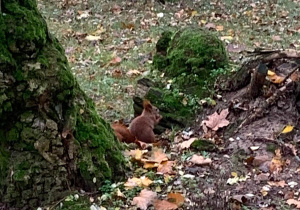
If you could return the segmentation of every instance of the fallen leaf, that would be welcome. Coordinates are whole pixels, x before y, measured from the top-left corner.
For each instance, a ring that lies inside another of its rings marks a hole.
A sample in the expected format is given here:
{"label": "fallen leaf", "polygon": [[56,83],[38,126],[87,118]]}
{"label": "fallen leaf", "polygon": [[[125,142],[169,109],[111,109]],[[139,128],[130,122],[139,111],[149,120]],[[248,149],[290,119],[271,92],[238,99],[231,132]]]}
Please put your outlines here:
{"label": "fallen leaf", "polygon": [[285,143],[285,147],[286,146],[291,149],[291,150],[293,154],[293,155],[297,156],[297,151],[296,146],[289,143]]}
{"label": "fallen leaf", "polygon": [[157,196],[156,192],[151,191],[146,189],[143,189],[138,196],[133,198],[132,205],[136,205],[139,208],[143,210],[146,210],[149,205],[153,203]]}
{"label": "fallen leaf", "polygon": [[134,70],[130,70],[125,74],[130,77],[138,76],[142,74],[140,71],[133,69]]}
{"label": "fallen leaf", "polygon": [[220,115],[216,112],[209,116],[208,115],[208,120],[201,121],[203,125],[205,122],[205,125],[215,131],[217,131],[219,128],[227,126],[230,123],[226,118],[229,113],[228,109],[225,109],[221,111]]}
{"label": "fallen leaf", "polygon": [[129,178],[127,182],[124,183],[125,189],[131,189],[138,186],[141,187],[147,187],[154,182],[147,177],[143,177],[139,178],[133,177],[134,178]]}
{"label": "fallen leaf", "polygon": [[289,125],[285,126],[285,127],[281,133],[283,134],[291,132],[293,130],[294,126],[290,125]]}
{"label": "fallen leaf", "polygon": [[161,162],[169,160],[168,159],[166,155],[163,151],[162,149],[153,149],[152,154],[151,152],[151,157],[150,157],[147,159],[142,159],[143,162],[152,162],[160,164]]}
{"label": "fallen leaf", "polygon": [[190,148],[190,145],[196,140],[198,139],[196,138],[192,138],[188,140],[181,143],[180,146],[181,149],[185,149]]}
{"label": "fallen leaf", "polygon": [[267,79],[273,83],[278,84],[282,83],[282,82],[284,79],[284,77],[278,75],[274,72],[273,72],[270,70],[268,70],[268,72]]}
{"label": "fallen leaf", "polygon": [[184,198],[182,195],[183,194],[177,193],[169,193],[167,196],[169,202],[174,203],[178,206],[184,205],[183,204],[185,199]]}
{"label": "fallen leaf", "polygon": [[272,36],[272,40],[275,41],[281,41],[282,40],[280,36],[276,35],[278,36]]}
{"label": "fallen leaf", "polygon": [[174,210],[178,208],[179,207],[175,204],[164,200],[157,200],[154,202],[154,206],[155,210]]}
{"label": "fallen leaf", "polygon": [[223,31],[224,30],[224,26],[220,25],[218,25],[217,27],[216,25],[216,30],[219,31]]}
{"label": "fallen leaf", "polygon": [[98,36],[89,35],[85,37],[86,40],[91,41],[97,41],[102,39],[100,38],[102,37]]}
{"label": "fallen leaf", "polygon": [[119,188],[117,188],[117,196],[120,197],[125,198],[125,195],[121,192]]}
{"label": "fallen leaf", "polygon": [[230,198],[237,201],[241,203],[246,203],[248,199],[247,200],[247,196],[243,195],[234,195]]}
{"label": "fallen leaf", "polygon": [[167,174],[175,174],[175,173],[172,168],[173,168],[173,166],[175,162],[176,161],[166,161],[162,162],[158,167],[157,170],[158,173]]}
{"label": "fallen leaf", "polygon": [[275,186],[284,188],[287,184],[286,184],[284,180],[282,180],[277,182],[273,181],[268,181],[267,183],[271,186]]}
{"label": "fallen leaf", "polygon": [[219,38],[223,41],[226,40],[233,40],[233,37],[231,36],[223,36]]}
{"label": "fallen leaf", "polygon": [[208,23],[203,27],[210,29],[215,29],[216,27],[217,26],[213,23]]}
{"label": "fallen leaf", "polygon": [[175,13],[175,17],[176,19],[180,19],[184,13],[184,11],[182,8],[179,12]]}
{"label": "fallen leaf", "polygon": [[271,163],[270,167],[270,171],[273,173],[280,173],[283,169],[283,167],[285,162],[281,159],[281,152],[278,148],[276,151],[275,149],[275,155],[272,160]]}
{"label": "fallen leaf", "polygon": [[298,207],[300,210],[300,201],[298,200],[292,199],[288,199],[286,203],[290,205],[295,205],[297,209]]}
{"label": "fallen leaf", "polygon": [[120,57],[117,56],[113,57],[113,58],[109,63],[109,64],[114,65],[119,64],[122,60]]}
{"label": "fallen leaf", "polygon": [[195,154],[194,154],[190,160],[190,162],[191,162],[198,165],[208,165],[212,163],[212,160],[209,158],[204,158],[203,156],[199,156]]}

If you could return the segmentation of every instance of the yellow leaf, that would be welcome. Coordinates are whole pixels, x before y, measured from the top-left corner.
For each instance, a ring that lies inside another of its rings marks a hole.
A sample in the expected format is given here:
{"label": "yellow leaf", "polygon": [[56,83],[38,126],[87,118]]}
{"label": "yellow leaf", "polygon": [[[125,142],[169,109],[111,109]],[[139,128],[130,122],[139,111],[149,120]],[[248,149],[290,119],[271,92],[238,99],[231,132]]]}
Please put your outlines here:
{"label": "yellow leaf", "polygon": [[223,36],[219,38],[223,41],[226,40],[233,40],[233,37],[231,36]]}
{"label": "yellow leaf", "polygon": [[197,10],[196,12],[195,10],[191,12],[191,15],[192,17],[196,15],[197,14]]}
{"label": "yellow leaf", "polygon": [[281,133],[282,133],[282,134],[291,132],[293,130],[294,126],[290,125],[287,125],[283,130]]}
{"label": "yellow leaf", "polygon": [[237,172],[231,172],[231,174],[233,177],[237,177],[237,175],[238,177]]}
{"label": "yellow leaf", "polygon": [[201,20],[202,25],[203,24],[206,24],[207,21],[205,20]]}
{"label": "yellow leaf", "polygon": [[270,76],[276,75],[274,74],[276,73],[270,70],[268,70],[267,75]]}

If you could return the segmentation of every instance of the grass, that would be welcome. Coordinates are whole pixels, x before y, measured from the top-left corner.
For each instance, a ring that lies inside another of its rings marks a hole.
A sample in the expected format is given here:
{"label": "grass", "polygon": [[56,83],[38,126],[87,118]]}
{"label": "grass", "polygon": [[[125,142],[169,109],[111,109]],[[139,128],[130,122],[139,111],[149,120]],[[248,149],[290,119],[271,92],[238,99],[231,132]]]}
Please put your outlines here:
{"label": "grass", "polygon": [[[232,40],[225,39],[224,43],[241,44],[252,49],[256,47],[277,48],[286,48],[293,47],[299,49],[300,42],[298,18],[299,5],[296,1],[278,0],[276,4],[268,0],[258,1],[233,1],[184,1],[181,5],[177,3],[169,4],[165,7],[156,1],[150,1],[146,4],[142,1],[124,1],[92,0],[84,2],[73,0],[69,0],[70,4],[63,8],[63,1],[38,0],[40,10],[47,22],[50,32],[56,36],[65,48],[73,72],[84,91],[95,101],[99,114],[109,121],[113,121],[121,118],[130,119],[133,115],[132,98],[138,77],[130,77],[125,74],[131,70],[137,70],[146,75],[151,70],[151,58],[155,51],[155,45],[161,32],[168,28],[175,27],[181,28],[186,26],[203,27],[208,23],[213,23],[217,26],[223,26],[223,30],[216,31],[218,37],[231,36]],[[123,59],[118,65],[109,65],[112,58],[117,56]],[[99,41],[89,41],[85,40],[86,35],[101,36]],[[192,16],[190,15],[192,11],[198,11]],[[121,72],[117,77],[113,72]],[[159,17],[158,13],[163,13],[163,17]],[[240,62],[236,57],[232,61]],[[177,16],[182,13],[180,18]]]}

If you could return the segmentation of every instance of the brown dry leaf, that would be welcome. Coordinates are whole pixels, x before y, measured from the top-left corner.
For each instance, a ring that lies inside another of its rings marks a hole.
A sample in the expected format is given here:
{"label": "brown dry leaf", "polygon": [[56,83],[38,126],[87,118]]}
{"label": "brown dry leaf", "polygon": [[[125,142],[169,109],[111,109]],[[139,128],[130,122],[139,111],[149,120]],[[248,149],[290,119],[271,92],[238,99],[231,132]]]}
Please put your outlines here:
{"label": "brown dry leaf", "polygon": [[116,78],[120,78],[122,75],[122,71],[119,69],[114,69],[112,72],[112,77]]}
{"label": "brown dry leaf", "polygon": [[270,169],[270,171],[273,173],[280,173],[283,169],[283,168],[285,161],[284,162],[281,158],[281,152],[278,148],[276,151],[275,149],[275,158],[274,156],[271,162]]}
{"label": "brown dry leaf", "polygon": [[168,159],[165,153],[164,154],[162,149],[155,148],[157,149],[153,149],[151,157],[150,157],[147,159],[142,159],[142,161],[147,163],[148,161],[148,163],[151,162],[157,163],[159,164],[164,161],[167,161]]}
{"label": "brown dry leaf", "polygon": [[288,199],[286,203],[290,205],[296,205],[296,208],[300,209],[300,201],[298,200],[292,199]]}
{"label": "brown dry leaf", "polygon": [[142,156],[145,151],[139,150],[141,149],[137,149],[135,150],[125,151],[124,154],[125,156],[129,157],[129,156],[135,159],[136,160],[140,161],[142,157]]}
{"label": "brown dry leaf", "polygon": [[139,196],[133,198],[131,205],[135,205],[139,208],[143,210],[146,210],[149,205],[153,203],[157,196],[156,192],[155,192],[148,190],[145,189],[140,192]]}
{"label": "brown dry leaf", "polygon": [[290,77],[292,81],[296,82],[300,80],[300,73],[298,72],[294,72]]}
{"label": "brown dry leaf", "polygon": [[113,59],[108,63],[111,65],[115,65],[119,64],[122,60],[120,57],[117,56],[113,57]]}
{"label": "brown dry leaf", "polygon": [[181,149],[185,149],[190,148],[190,145],[196,140],[198,139],[196,138],[192,138],[188,140],[181,143],[180,146]]}
{"label": "brown dry leaf", "polygon": [[161,200],[157,200],[154,202],[154,206],[155,210],[173,210],[178,209],[178,206],[176,204],[168,202],[169,201]]}
{"label": "brown dry leaf", "polygon": [[272,36],[272,40],[275,41],[281,41],[282,40],[280,36],[276,35],[277,36]]}
{"label": "brown dry leaf", "polygon": [[216,27],[217,26],[213,23],[208,23],[203,27],[210,29],[215,29]]}
{"label": "brown dry leaf", "polygon": [[130,70],[125,74],[129,77],[131,77],[138,76],[142,74],[140,71],[133,69],[134,70]]}
{"label": "brown dry leaf", "polygon": [[285,146],[291,149],[291,150],[293,154],[293,155],[297,156],[297,151],[296,146],[289,143],[285,143]]}
{"label": "brown dry leaf", "polygon": [[126,183],[124,183],[125,189],[131,189],[138,186],[141,187],[147,187],[154,182],[147,177],[143,177],[139,178],[134,177],[132,178],[130,180],[130,177]]}
{"label": "brown dry leaf", "polygon": [[217,131],[219,128],[227,126],[230,123],[226,118],[229,113],[228,108],[221,111],[220,115],[216,112],[209,116],[208,115],[208,120],[201,121],[203,125],[205,122],[205,125],[215,131]]}
{"label": "brown dry leaf", "polygon": [[167,197],[169,202],[174,203],[178,206],[179,206],[183,205],[185,198],[181,195],[183,194],[177,193],[169,193]]}
{"label": "brown dry leaf", "polygon": [[151,162],[145,162],[143,167],[146,169],[151,168],[157,168],[160,164],[159,163]]}
{"label": "brown dry leaf", "polygon": [[179,12],[175,13],[175,17],[176,19],[180,19],[183,15],[184,14],[184,10],[182,8]]}
{"label": "brown dry leaf", "polygon": [[157,171],[158,173],[167,174],[174,174],[176,173],[172,170],[173,164],[174,166],[175,161],[165,161],[163,162],[158,166]]}
{"label": "brown dry leaf", "polygon": [[219,31],[223,31],[224,30],[224,26],[220,25],[218,25],[217,27],[216,25],[216,30]]}
{"label": "brown dry leaf", "polygon": [[204,158],[203,156],[199,156],[194,154],[190,160],[190,162],[191,162],[198,165],[208,165],[212,163],[212,160],[209,158]]}
{"label": "brown dry leaf", "polygon": [[268,181],[267,183],[271,186],[275,186],[284,188],[287,184],[286,184],[284,180],[282,180],[277,182],[273,181]]}
{"label": "brown dry leaf", "polygon": [[261,155],[263,156],[258,156],[254,157],[252,161],[252,165],[256,167],[260,166],[264,163],[271,160],[271,158],[266,155]]}
{"label": "brown dry leaf", "polygon": [[125,29],[130,29],[131,30],[135,28],[135,27],[134,23],[128,23],[122,22],[121,25],[122,23],[122,28]]}

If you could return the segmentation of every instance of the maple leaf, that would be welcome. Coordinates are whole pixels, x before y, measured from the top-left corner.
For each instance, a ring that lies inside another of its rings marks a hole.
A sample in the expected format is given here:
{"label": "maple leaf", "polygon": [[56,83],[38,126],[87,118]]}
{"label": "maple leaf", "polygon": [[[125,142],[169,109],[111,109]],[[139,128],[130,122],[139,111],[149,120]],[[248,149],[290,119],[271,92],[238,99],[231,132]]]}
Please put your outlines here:
{"label": "maple leaf", "polygon": [[152,185],[153,181],[146,177],[144,177],[138,178],[135,177],[131,178],[130,180],[130,177],[126,183],[124,183],[125,189],[131,189],[137,186],[142,187],[148,187],[151,183]]}
{"label": "maple leaf", "polygon": [[142,161],[146,163],[149,162],[147,163],[152,162],[157,163],[159,164],[164,161],[167,161],[168,159],[165,153],[164,154],[162,149],[154,149],[152,152],[151,158],[150,156],[148,159],[142,159]]}
{"label": "maple leaf", "polygon": [[203,156],[199,156],[195,154],[194,154],[190,160],[190,162],[194,163],[198,165],[208,165],[212,163],[212,160],[209,158],[204,158]]}
{"label": "maple leaf", "polygon": [[168,201],[169,201],[176,204],[176,205],[181,206],[184,202],[185,199],[184,198],[182,195],[183,194],[177,193],[170,193],[166,196],[168,197]]}
{"label": "maple leaf", "polygon": [[174,174],[176,173],[172,170],[173,164],[176,162],[174,161],[165,161],[163,162],[158,166],[157,171],[158,173],[167,174]]}
{"label": "maple leaf", "polygon": [[208,120],[206,120],[202,121],[202,124],[204,124],[208,127],[215,131],[216,131],[220,128],[226,126],[230,123],[226,118],[229,113],[228,109],[225,109],[221,111],[220,115],[216,112],[209,116],[208,115]]}
{"label": "maple leaf", "polygon": [[149,205],[153,203],[157,196],[156,192],[151,191],[146,189],[143,189],[138,196],[133,198],[132,205],[136,205],[139,208],[143,210],[146,210]]}
{"label": "maple leaf", "polygon": [[300,207],[300,201],[293,199],[288,199],[287,202],[287,204],[291,205],[292,205],[292,204],[297,206],[295,207],[299,209]]}
{"label": "maple leaf", "polygon": [[154,202],[154,206],[155,210],[174,210],[178,208],[178,206],[176,204],[169,202],[165,200],[157,200]]}

